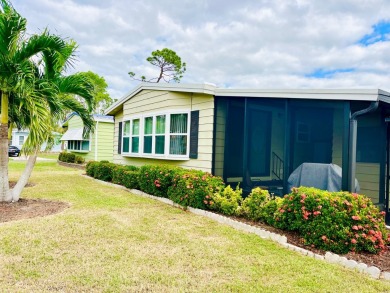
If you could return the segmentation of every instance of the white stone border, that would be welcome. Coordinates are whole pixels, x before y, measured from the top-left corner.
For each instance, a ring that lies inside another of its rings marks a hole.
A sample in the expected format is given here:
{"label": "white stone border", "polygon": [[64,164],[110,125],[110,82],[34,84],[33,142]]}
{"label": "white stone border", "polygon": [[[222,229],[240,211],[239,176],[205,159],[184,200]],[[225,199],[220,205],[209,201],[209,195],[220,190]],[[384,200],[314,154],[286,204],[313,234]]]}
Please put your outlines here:
{"label": "white stone border", "polygon": [[[225,224],[230,226],[237,230],[255,234],[264,239],[269,239],[280,244],[282,246],[290,250],[298,252],[305,256],[312,257],[316,259],[322,260],[342,266],[349,269],[356,270],[362,273],[366,274],[375,279],[381,279],[390,280],[390,272],[382,271],[377,267],[373,266],[369,266],[366,264],[361,262],[357,262],[338,255],[331,252],[326,252],[324,256],[305,249],[288,243],[286,236],[277,234],[258,227],[252,226],[247,224],[209,211],[188,207],[187,208],[188,211],[194,214],[207,217],[222,224]],[[167,198],[159,197],[148,194],[136,189],[129,189],[123,186],[99,180],[83,174],[82,176],[99,182],[105,185],[111,186],[125,190],[126,190],[133,194],[152,199],[157,200],[166,204],[185,210],[185,208],[178,204]]]}

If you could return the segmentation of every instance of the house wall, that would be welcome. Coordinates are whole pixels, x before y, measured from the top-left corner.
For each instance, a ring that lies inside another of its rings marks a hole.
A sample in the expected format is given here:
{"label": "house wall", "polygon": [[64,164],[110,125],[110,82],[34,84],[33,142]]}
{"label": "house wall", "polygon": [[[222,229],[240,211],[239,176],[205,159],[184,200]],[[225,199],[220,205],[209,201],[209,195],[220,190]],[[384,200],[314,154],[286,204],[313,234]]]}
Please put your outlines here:
{"label": "house wall", "polygon": [[[214,101],[214,97],[210,95],[193,93],[186,93],[163,91],[144,90],[139,93],[123,104],[123,110],[115,114],[114,156],[114,162],[120,164],[140,166],[146,164],[167,164],[179,166],[186,168],[192,168],[201,170],[211,172],[212,164],[213,125]],[[118,143],[119,123],[123,118],[150,113],[157,113],[161,111],[168,111],[171,110],[186,110],[190,111],[199,110],[199,127],[198,150],[198,159],[178,160],[167,160],[144,158],[125,156],[118,154]]]}
{"label": "house wall", "polygon": [[[356,178],[358,179],[360,187],[360,193],[365,195],[371,198],[374,203],[379,203],[379,198],[380,174],[380,163],[369,163],[359,162],[359,154],[357,154],[356,174]],[[381,127],[381,115],[377,115],[369,115],[363,116],[358,118],[358,131],[357,135],[359,136],[359,127]]]}
{"label": "house wall", "polygon": [[[68,152],[73,153],[79,156],[83,157],[86,162],[94,159],[95,144],[94,141],[94,135],[90,134],[90,151],[88,152],[83,151],[67,150]],[[83,128],[83,124],[82,120],[79,116],[75,115],[76,116],[71,117],[68,122],[68,129],[76,129]]]}
{"label": "house wall", "polygon": [[23,136],[24,138],[23,142],[25,142],[28,136],[29,132],[25,131],[13,131],[12,134],[12,138],[11,145],[18,147],[20,149],[22,148],[23,144],[20,144],[19,141],[20,136]]}
{"label": "house wall", "polygon": [[[91,134],[93,137],[93,152],[91,151],[94,157],[94,160],[100,161],[105,160],[112,162],[113,160],[113,150],[114,128],[114,124],[100,121],[95,123],[95,133]],[[96,143],[96,131],[97,133],[97,146]]]}
{"label": "house wall", "polygon": [[[95,123],[95,127],[94,132],[90,132],[90,151],[88,152],[69,150],[68,151],[76,154],[82,157],[87,161],[96,160],[96,161],[107,160],[111,162],[113,161],[113,150],[114,128],[114,123],[100,121]],[[79,116],[73,116],[68,122],[68,129],[75,129],[83,127],[83,122]],[[96,142],[96,131],[97,133],[97,145]]]}

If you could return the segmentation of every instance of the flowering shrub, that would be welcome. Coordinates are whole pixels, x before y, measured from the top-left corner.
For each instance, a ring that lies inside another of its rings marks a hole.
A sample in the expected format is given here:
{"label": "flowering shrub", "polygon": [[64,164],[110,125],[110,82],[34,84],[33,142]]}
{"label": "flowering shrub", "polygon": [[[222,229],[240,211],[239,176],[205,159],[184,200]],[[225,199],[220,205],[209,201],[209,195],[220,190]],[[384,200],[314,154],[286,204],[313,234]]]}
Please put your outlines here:
{"label": "flowering shrub", "polygon": [[214,203],[213,209],[214,209],[226,215],[233,215],[237,214],[237,211],[242,201],[242,189],[240,189],[238,184],[235,190],[232,189],[230,185],[226,186],[223,190],[215,192],[212,197],[213,200],[215,204]]}
{"label": "flowering shrub", "polygon": [[105,181],[110,182],[112,181],[113,173],[113,171],[116,166],[114,163],[111,163],[107,161],[102,161],[95,166],[94,174],[94,178]]}
{"label": "flowering shrub", "polygon": [[131,189],[138,189],[139,187],[138,181],[139,173],[139,168],[138,168],[134,166],[128,166],[116,165],[116,166],[113,170],[113,175],[112,182],[116,184],[119,184]]}
{"label": "flowering shrub", "polygon": [[185,207],[189,206],[201,209],[209,209],[213,207],[214,203],[212,196],[215,192],[224,187],[224,184],[222,178],[214,176],[209,173],[201,171],[180,169],[172,179],[173,180],[172,185],[168,191],[168,197],[173,201]]}
{"label": "flowering shrub", "polygon": [[384,215],[373,204],[369,198],[355,193],[341,192],[331,192],[323,191],[313,188],[302,187],[298,188],[294,188],[291,193],[285,196],[282,204],[275,214],[275,226],[286,229],[298,231],[302,236],[306,244],[319,248],[332,251],[338,253],[345,253],[349,251],[367,251],[372,253],[376,253],[386,248],[387,239],[388,235],[386,231],[384,220]]}
{"label": "flowering shrub", "polygon": [[243,201],[241,210],[241,214],[246,217],[250,219],[255,221],[264,220],[265,216],[264,211],[264,207],[271,199],[269,192],[258,187],[257,187],[253,189],[252,190],[248,197]]}
{"label": "flowering shrub", "polygon": [[145,165],[140,168],[139,173],[138,181],[140,189],[145,192],[149,194],[161,197],[168,197],[168,189],[173,183],[173,179],[179,169],[178,167],[174,167],[166,165]]}

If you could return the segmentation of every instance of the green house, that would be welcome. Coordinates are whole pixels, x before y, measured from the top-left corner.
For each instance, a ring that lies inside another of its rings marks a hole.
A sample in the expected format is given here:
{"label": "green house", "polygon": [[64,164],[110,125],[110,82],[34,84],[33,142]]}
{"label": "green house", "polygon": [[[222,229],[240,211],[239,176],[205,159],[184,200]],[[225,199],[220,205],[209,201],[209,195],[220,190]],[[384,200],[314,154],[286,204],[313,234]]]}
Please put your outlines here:
{"label": "green house", "polygon": [[94,130],[90,134],[88,137],[83,137],[83,123],[80,117],[75,113],[71,113],[62,124],[62,127],[67,129],[61,139],[63,143],[63,149],[75,154],[83,157],[87,162],[92,160],[99,161],[104,160],[113,161],[113,149],[114,127],[114,118],[110,116],[94,114],[93,117],[95,124]]}

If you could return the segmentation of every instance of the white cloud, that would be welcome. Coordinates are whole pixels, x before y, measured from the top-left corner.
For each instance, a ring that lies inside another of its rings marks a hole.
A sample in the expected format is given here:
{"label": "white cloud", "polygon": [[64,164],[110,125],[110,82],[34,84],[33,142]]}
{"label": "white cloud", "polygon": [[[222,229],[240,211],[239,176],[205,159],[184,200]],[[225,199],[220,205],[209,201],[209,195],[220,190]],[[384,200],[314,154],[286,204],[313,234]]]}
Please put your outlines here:
{"label": "white cloud", "polygon": [[[81,0],[13,0],[16,9],[28,19],[30,33],[49,26],[51,31],[76,40],[79,45],[79,61],[74,70],[91,70],[105,77],[109,85],[111,94],[117,99],[137,84],[128,77],[127,71],[133,71],[140,75],[153,76],[156,70],[144,60],[154,50],[166,47],[175,50],[187,64],[187,71],[182,82],[211,82],[220,86],[239,87],[280,87],[289,88],[312,87],[320,88],[335,87],[372,87],[389,88],[390,42],[379,42],[369,46],[363,46],[357,43],[363,37],[372,33],[372,26],[379,22],[390,20],[390,0],[336,0],[320,1],[298,0],[270,0],[250,1],[218,0],[180,1],[166,0],[140,1],[109,0],[105,1]],[[342,69],[354,69],[348,72],[334,74],[326,78],[313,78],[308,75],[320,69],[327,71]]]}

